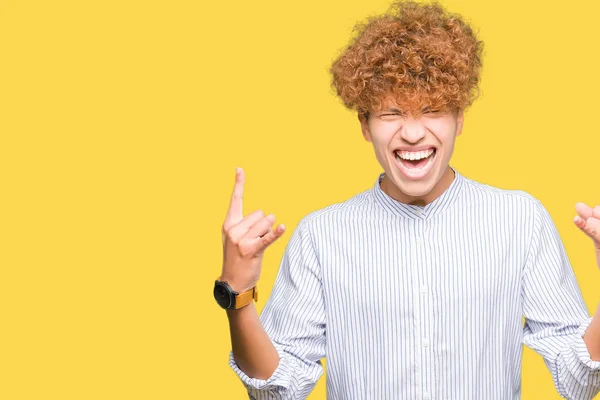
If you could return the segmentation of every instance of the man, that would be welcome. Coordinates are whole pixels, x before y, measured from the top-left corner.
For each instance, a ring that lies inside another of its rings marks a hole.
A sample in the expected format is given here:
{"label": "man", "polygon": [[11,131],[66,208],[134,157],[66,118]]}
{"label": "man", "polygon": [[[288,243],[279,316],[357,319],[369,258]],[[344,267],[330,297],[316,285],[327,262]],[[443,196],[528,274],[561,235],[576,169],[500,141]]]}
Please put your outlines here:
{"label": "man", "polygon": [[[512,399],[520,398],[522,342],[542,355],[553,377],[557,391],[567,399],[591,399],[600,389],[600,317],[590,318],[560,238],[550,215],[539,201],[524,191],[500,189],[468,179],[449,165],[456,138],[462,131],[464,112],[476,96],[481,64],[482,43],[460,16],[447,13],[440,5],[399,1],[385,14],[359,26],[357,37],[332,65],[333,85],[346,106],[357,111],[364,138],[371,143],[384,172],[377,177],[372,188],[345,201],[310,213],[300,221],[286,248],[272,293],[259,318],[253,303],[264,250],[285,232],[281,224],[273,231],[274,217],[258,211],[242,217],[243,170],[238,170],[230,207],[223,228],[224,260],[222,273],[215,285],[215,297],[228,312],[232,342],[230,363],[254,399],[306,399],[323,372],[320,360],[327,356],[327,393],[329,399]],[[600,208],[578,203],[575,224],[595,241],[600,268]]]}

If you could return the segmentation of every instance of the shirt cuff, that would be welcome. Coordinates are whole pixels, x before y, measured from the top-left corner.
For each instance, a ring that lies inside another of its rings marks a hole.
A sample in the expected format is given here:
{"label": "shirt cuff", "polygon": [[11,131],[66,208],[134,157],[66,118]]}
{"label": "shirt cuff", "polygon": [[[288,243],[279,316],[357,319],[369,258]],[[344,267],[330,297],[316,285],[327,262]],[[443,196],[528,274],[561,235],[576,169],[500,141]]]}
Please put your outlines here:
{"label": "shirt cuff", "polygon": [[236,373],[242,381],[249,389],[266,390],[270,389],[283,390],[290,387],[291,370],[286,362],[285,353],[279,348],[275,346],[280,358],[278,366],[270,377],[265,380],[257,378],[252,378],[242,371],[236,363],[233,355],[233,351],[230,351],[229,356],[229,365]]}
{"label": "shirt cuff", "polygon": [[573,351],[576,355],[580,362],[584,365],[591,371],[600,371],[600,361],[595,361],[591,359],[589,352],[585,343],[583,337],[586,331],[592,320],[592,317],[588,317],[583,321],[579,327],[576,332],[576,338],[571,347]]}

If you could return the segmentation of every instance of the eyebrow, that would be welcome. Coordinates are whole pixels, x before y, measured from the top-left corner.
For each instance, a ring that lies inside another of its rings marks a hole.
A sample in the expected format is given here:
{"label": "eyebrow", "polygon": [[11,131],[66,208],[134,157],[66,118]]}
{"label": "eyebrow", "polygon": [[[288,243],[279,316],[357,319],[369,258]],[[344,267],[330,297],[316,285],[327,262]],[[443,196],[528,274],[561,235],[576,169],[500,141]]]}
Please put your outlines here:
{"label": "eyebrow", "polygon": [[[402,114],[404,112],[396,108],[389,108],[381,111],[380,112],[380,113],[391,112]],[[423,113],[431,111],[432,112],[436,112],[436,110],[432,110],[430,106],[425,106],[422,110]]]}

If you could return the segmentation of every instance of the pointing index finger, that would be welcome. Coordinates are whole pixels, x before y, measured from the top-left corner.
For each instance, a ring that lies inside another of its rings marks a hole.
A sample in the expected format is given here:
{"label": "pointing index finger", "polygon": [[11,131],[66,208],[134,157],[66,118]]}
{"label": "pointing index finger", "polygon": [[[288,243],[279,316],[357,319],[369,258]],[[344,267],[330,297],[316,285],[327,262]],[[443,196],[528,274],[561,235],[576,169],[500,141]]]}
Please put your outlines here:
{"label": "pointing index finger", "polygon": [[243,219],[242,204],[243,192],[244,178],[245,180],[244,172],[242,168],[238,167],[236,170],[236,177],[233,191],[229,207],[226,218],[229,222],[236,223]]}

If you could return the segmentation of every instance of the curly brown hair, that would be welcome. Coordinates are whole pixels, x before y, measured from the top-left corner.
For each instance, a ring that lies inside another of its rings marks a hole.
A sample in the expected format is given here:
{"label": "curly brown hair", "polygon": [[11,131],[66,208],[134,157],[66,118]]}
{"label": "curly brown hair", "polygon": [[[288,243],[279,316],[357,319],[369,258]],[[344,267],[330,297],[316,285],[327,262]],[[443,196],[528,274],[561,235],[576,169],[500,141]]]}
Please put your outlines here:
{"label": "curly brown hair", "polygon": [[385,14],[369,18],[356,24],[353,31],[355,35],[349,44],[331,66],[332,86],[347,108],[354,110],[368,117],[369,111],[380,110],[387,99],[393,99],[405,111],[414,116],[419,116],[425,107],[435,110],[456,112],[467,108],[480,94],[479,84],[482,61],[483,42],[478,40],[473,30],[460,15],[447,12],[438,2],[422,3],[400,0],[393,3]]}

